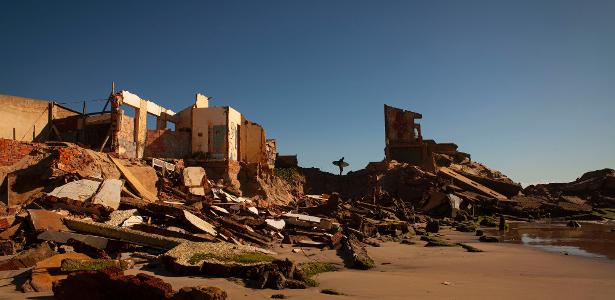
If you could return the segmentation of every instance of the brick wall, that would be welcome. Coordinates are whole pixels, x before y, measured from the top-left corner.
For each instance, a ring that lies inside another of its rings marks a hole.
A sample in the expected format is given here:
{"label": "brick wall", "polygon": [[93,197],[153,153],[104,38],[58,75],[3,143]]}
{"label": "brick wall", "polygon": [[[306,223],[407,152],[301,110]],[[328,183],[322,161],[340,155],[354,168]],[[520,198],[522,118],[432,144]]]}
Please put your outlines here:
{"label": "brick wall", "polygon": [[173,131],[169,129],[162,129],[160,130],[147,130],[147,134],[145,144],[144,156],[147,157],[172,158],[183,158],[191,154],[191,135],[189,132],[181,131]]}
{"label": "brick wall", "polygon": [[0,166],[9,166],[17,162],[25,156],[31,152],[34,147],[32,143],[22,142],[16,141],[9,139],[0,138]]}
{"label": "brick wall", "polygon": [[136,150],[136,144],[134,140],[134,118],[123,114],[123,111],[120,115],[118,122],[117,143],[117,154],[123,157],[135,158]]}

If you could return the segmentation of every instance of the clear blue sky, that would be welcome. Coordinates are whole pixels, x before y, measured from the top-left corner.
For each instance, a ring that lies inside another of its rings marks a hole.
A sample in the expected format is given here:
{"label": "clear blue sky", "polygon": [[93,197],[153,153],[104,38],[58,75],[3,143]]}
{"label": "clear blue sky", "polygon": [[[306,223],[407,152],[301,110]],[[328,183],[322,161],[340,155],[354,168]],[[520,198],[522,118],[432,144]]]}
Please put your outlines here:
{"label": "clear blue sky", "polygon": [[0,1],[0,93],[42,98],[65,102],[106,98],[113,79],[119,89],[129,90],[177,111],[192,104],[195,92],[204,92],[214,98],[213,105],[231,105],[266,128],[268,137],[277,138],[281,154],[298,154],[301,165],[336,171],[330,162],[344,155],[354,171],[384,157],[383,103],[423,113],[423,136],[442,142],[453,141],[476,160],[504,172],[515,180],[524,183],[573,180],[587,170],[615,166],[615,1],[325,1],[142,1]]}

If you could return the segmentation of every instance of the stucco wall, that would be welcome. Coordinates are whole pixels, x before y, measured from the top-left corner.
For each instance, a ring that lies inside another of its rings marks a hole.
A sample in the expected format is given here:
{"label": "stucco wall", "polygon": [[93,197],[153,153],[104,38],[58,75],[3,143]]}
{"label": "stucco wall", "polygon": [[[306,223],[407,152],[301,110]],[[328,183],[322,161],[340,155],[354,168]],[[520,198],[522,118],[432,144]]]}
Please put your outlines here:
{"label": "stucco wall", "polygon": [[212,107],[208,108],[192,108],[192,153],[199,152],[205,153],[210,151],[209,146],[209,140],[210,128],[214,125],[223,125],[227,126],[227,108],[223,107]]}
{"label": "stucco wall", "polygon": [[242,117],[240,113],[233,108],[229,107],[228,120],[228,139],[229,143],[228,152],[228,158],[231,160],[239,160],[239,155],[240,153],[239,148],[240,144],[239,127],[242,122]]}
{"label": "stucco wall", "polygon": [[259,125],[255,123],[246,120],[243,123],[240,130],[241,132],[241,160],[250,163],[265,162],[265,132],[263,128]]}
{"label": "stucco wall", "polygon": [[[0,95],[0,138],[13,139],[13,128],[15,128],[15,139],[21,141],[33,141],[33,132],[36,141],[44,141],[49,137],[49,133],[51,129],[49,123],[51,116],[49,109],[50,106],[48,101],[22,97],[6,95]],[[55,119],[79,114],[55,105],[54,110]]]}

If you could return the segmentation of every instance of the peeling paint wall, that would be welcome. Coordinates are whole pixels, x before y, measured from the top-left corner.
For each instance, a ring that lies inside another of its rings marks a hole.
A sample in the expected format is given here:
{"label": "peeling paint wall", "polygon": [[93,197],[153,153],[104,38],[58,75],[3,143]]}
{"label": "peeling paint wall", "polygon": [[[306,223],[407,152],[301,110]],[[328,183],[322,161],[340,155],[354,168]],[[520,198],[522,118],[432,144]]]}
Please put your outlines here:
{"label": "peeling paint wall", "polygon": [[242,115],[237,111],[229,106],[228,111],[228,159],[233,160],[239,160],[240,151],[239,150],[240,144],[239,127],[242,122]]}
{"label": "peeling paint wall", "polygon": [[241,126],[240,130],[241,134],[241,160],[250,163],[257,163],[266,161],[265,154],[265,144],[266,142],[264,129],[258,124],[247,120],[245,120]]}

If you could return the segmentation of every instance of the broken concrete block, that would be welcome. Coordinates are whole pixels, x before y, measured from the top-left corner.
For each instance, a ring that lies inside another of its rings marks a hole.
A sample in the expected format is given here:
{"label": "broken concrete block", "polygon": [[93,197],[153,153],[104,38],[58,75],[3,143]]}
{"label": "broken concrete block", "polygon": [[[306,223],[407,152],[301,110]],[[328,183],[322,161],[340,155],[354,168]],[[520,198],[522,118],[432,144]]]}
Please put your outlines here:
{"label": "broken concrete block", "polygon": [[141,216],[131,216],[123,222],[121,226],[122,227],[130,227],[134,225],[143,223],[144,221],[143,217]]}
{"label": "broken concrete block", "polygon": [[365,270],[373,268],[375,264],[372,258],[368,254],[365,248],[357,238],[351,235],[346,239],[344,244],[344,248],[347,254],[350,258],[352,263],[353,268],[361,269]]}
{"label": "broken concrete block", "polygon": [[104,223],[113,226],[119,226],[130,217],[138,214],[137,209],[131,209],[127,210],[116,210],[110,213],[109,218],[109,220]]}
{"label": "broken concrete block", "polygon": [[188,190],[191,194],[199,196],[203,196],[205,195],[205,191],[204,187],[189,187]]}
{"label": "broken concrete block", "polygon": [[183,171],[183,177],[184,185],[187,187],[197,187],[202,186],[202,182],[205,175],[205,171],[204,168],[200,167],[186,167]]}
{"label": "broken concrete block", "polygon": [[218,235],[213,225],[205,221],[188,211],[184,210],[184,216],[186,220],[197,228],[214,236]]}
{"label": "broken concrete block", "polygon": [[30,285],[36,292],[48,292],[52,290],[52,283],[67,278],[66,274],[58,274],[62,261],[66,259],[76,259],[85,260],[90,258],[88,256],[80,253],[65,253],[63,254],[58,254],[50,257],[37,263],[33,269],[30,281]]}
{"label": "broken concrete block", "polygon": [[217,212],[225,214],[229,214],[229,212],[225,209],[221,207],[213,205],[210,207],[213,211],[214,210]]}
{"label": "broken concrete block", "polygon": [[187,274],[202,274],[214,276],[233,276],[245,278],[249,270],[256,270],[263,266],[271,263],[274,259],[274,257],[262,253],[251,247],[223,242],[215,243],[202,243],[188,242],[183,243],[161,255],[161,260],[167,268],[175,272]]}
{"label": "broken concrete block", "polygon": [[23,251],[10,259],[0,263],[0,271],[5,270],[13,270],[30,267],[35,265],[36,263],[53,255],[56,254],[49,246],[48,242],[44,242],[36,247]]}
{"label": "broken concrete block", "polygon": [[121,193],[123,182],[118,179],[107,179],[103,181],[103,182],[98,192],[92,200],[92,204],[100,204],[111,208],[115,210],[119,208],[120,203]]}
{"label": "broken concrete block", "polygon": [[47,195],[59,198],[66,198],[79,201],[85,201],[91,198],[96,191],[97,191],[100,184],[99,182],[87,179],[83,179],[71,182],[56,188],[50,193]]}
{"label": "broken concrete block", "polygon": [[277,230],[281,230],[284,229],[285,225],[286,224],[284,220],[278,220],[270,219],[266,219],[265,221],[267,225]]}
{"label": "broken concrete block", "polygon": [[332,225],[331,220],[317,217],[303,214],[286,213],[282,215],[287,218],[286,221],[288,223],[296,226],[309,227],[313,227],[315,226],[327,230],[331,229]]}
{"label": "broken concrete block", "polygon": [[136,244],[144,245],[156,248],[165,249],[170,249],[187,240],[147,233],[127,228],[122,228],[101,223],[80,220],[72,218],[65,218],[64,221],[67,227],[72,230],[119,240]]}
{"label": "broken concrete block", "polygon": [[259,214],[259,212],[257,208],[252,206],[248,207],[247,210],[253,214],[258,216]]}
{"label": "broken concrete block", "polygon": [[174,295],[173,300],[192,300],[201,299],[206,300],[204,299],[211,300],[223,300],[227,299],[227,293],[223,290],[219,288],[215,287],[183,287]]}
{"label": "broken concrete block", "polygon": [[90,235],[85,235],[72,232],[62,232],[47,230],[38,235],[37,237],[39,240],[52,241],[64,244],[68,243],[69,239],[75,240],[87,245],[101,250],[106,248],[108,243],[108,239],[106,238]]}
{"label": "broken concrete block", "polygon": [[14,236],[20,228],[22,224],[21,222],[20,222],[5,230],[0,233],[0,240],[7,240]]}
{"label": "broken concrete block", "polygon": [[56,231],[69,231],[63,223],[62,218],[66,216],[52,211],[50,211],[43,209],[27,209],[29,214],[31,223],[34,229],[37,231],[51,230]]}
{"label": "broken concrete block", "polygon": [[62,272],[74,272],[78,271],[99,270],[112,267],[121,269],[122,270],[127,270],[133,268],[135,264],[134,260],[130,259],[82,259],[69,258],[62,260],[60,268]]}

